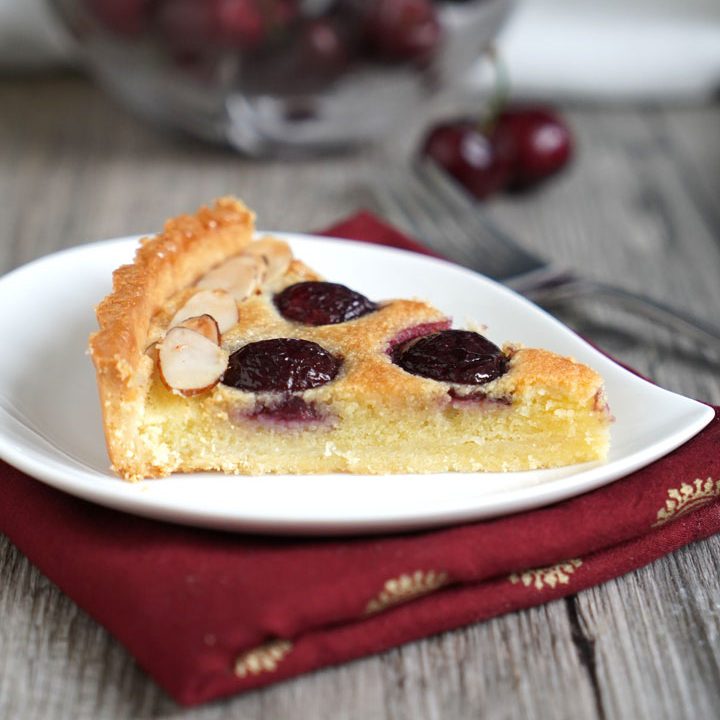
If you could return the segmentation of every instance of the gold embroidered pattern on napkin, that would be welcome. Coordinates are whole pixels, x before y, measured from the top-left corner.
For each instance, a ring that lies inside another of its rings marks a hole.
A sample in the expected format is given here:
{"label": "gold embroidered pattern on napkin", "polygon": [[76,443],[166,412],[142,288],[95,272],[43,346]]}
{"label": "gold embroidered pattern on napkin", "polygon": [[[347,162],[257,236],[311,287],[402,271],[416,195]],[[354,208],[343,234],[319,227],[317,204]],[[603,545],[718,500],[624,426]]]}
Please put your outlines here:
{"label": "gold embroidered pattern on napkin", "polygon": [[665,506],[657,512],[657,520],[651,527],[657,527],[690,512],[720,496],[720,481],[714,481],[710,476],[704,480],[697,478],[691,483],[682,483],[680,488],[672,488],[667,491],[668,497],[665,502]]}
{"label": "gold embroidered pattern on napkin", "polygon": [[286,640],[278,639],[266,643],[242,654],[235,660],[234,672],[236,676],[243,678],[249,675],[257,675],[263,672],[272,672],[276,671],[279,664],[292,649],[292,643]]}
{"label": "gold embroidered pattern on napkin", "polygon": [[431,592],[448,583],[448,576],[446,572],[426,571],[418,570],[410,575],[404,574],[396,578],[388,580],[384,585],[384,589],[374,598],[369,601],[365,609],[365,614],[371,614],[379,612],[389,607]]}
{"label": "gold embroidered pattern on napkin", "polygon": [[533,585],[538,591],[547,586],[554,588],[559,584],[568,584],[570,581],[570,577],[575,571],[579,567],[583,564],[582,560],[575,558],[551,566],[524,571],[520,573],[514,573],[509,576],[510,582],[514,584],[521,583],[526,587]]}

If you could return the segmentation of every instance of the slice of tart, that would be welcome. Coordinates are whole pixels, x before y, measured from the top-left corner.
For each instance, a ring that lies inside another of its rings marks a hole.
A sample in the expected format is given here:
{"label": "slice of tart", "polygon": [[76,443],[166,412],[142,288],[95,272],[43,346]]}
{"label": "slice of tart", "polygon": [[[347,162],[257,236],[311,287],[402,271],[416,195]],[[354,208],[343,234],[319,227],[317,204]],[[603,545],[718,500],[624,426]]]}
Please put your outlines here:
{"label": "slice of tart", "polygon": [[426,301],[403,299],[376,302],[342,285],[326,281],[297,259],[284,241],[268,236],[255,238],[253,214],[237,199],[223,198],[196,213],[168,221],[162,234],[142,241],[133,263],[115,271],[112,293],[97,307],[99,330],[90,338],[90,352],[96,369],[106,439],[113,470],[128,480],[205,470],[249,474],[282,473],[417,473],[459,471],[515,471],[604,459],[607,452],[610,420],[600,376],[588,367],[544,350],[496,346],[481,334],[451,328],[451,320]]}

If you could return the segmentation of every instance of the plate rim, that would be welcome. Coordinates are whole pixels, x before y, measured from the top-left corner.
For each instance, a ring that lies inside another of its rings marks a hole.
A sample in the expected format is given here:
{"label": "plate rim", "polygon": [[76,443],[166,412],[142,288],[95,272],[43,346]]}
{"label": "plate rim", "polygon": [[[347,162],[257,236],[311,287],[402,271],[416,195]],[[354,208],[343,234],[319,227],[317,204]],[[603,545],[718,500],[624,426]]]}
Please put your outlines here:
{"label": "plate rim", "polygon": [[[45,462],[35,461],[6,435],[6,423],[0,423],[0,457],[14,467],[35,479],[59,490],[100,505],[136,515],[185,525],[206,527],[236,532],[263,532],[281,535],[308,535],[365,534],[383,532],[398,532],[452,525],[534,509],[579,495],[620,479],[671,452],[702,430],[715,416],[712,406],[663,388],[623,366],[548,313],[503,285],[448,260],[427,256],[408,250],[363,242],[303,233],[271,231],[257,231],[301,243],[306,240],[339,243],[344,247],[356,246],[357,251],[415,257],[433,267],[439,264],[472,276],[497,291],[518,297],[582,345],[595,357],[609,363],[635,381],[687,403],[688,412],[692,408],[693,420],[674,433],[670,441],[665,440],[662,451],[658,452],[657,442],[632,453],[633,462],[625,465],[615,474],[607,472],[608,464],[586,464],[577,472],[539,484],[510,489],[502,493],[481,496],[482,508],[461,506],[439,515],[427,508],[402,517],[329,518],[322,516],[288,519],[287,514],[238,517],[235,510],[227,514],[216,512],[214,516],[193,513],[142,498],[143,493],[135,493],[136,498],[130,502],[131,493],[106,491],[107,485],[85,486],[78,493],[77,481],[52,472],[45,453]],[[26,273],[33,273],[38,266],[60,262],[66,255],[92,253],[116,245],[131,252],[143,234],[97,241],[59,250],[35,259],[0,276],[0,291]],[[0,402],[0,415],[27,432],[27,425],[12,415]],[[40,438],[54,452],[67,457],[67,453],[40,434]],[[87,465],[83,471],[89,475],[114,480],[110,473],[106,477]],[[122,488],[138,487],[151,481],[133,484],[117,479]],[[389,476],[355,476],[357,478]],[[531,499],[525,496],[533,489]],[[468,473],[459,475],[485,475]]]}

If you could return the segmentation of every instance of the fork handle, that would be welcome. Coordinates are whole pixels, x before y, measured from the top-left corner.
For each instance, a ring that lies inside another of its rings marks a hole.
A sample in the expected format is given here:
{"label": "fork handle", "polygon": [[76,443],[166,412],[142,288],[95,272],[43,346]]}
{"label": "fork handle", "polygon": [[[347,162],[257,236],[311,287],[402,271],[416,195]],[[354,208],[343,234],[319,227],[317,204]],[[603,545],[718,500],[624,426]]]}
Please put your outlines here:
{"label": "fork handle", "polygon": [[697,342],[711,347],[720,355],[720,328],[683,312],[665,305],[650,297],[617,287],[592,280],[573,278],[568,276],[554,283],[529,289],[525,294],[531,299],[538,302],[557,303],[586,295],[601,296],[617,301],[620,306],[629,311],[643,315],[647,319],[660,323]]}

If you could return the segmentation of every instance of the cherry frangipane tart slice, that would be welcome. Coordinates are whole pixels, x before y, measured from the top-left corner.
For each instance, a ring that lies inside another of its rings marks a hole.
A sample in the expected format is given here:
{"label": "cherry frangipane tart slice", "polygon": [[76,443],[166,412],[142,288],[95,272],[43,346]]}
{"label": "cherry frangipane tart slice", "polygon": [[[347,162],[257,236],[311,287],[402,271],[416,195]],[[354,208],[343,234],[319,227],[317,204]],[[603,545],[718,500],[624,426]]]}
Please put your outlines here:
{"label": "cherry frangipane tart slice", "polygon": [[128,480],[205,470],[251,474],[280,473],[418,473],[460,471],[517,471],[603,459],[607,453],[609,417],[600,376],[586,366],[543,350],[496,346],[479,333],[451,328],[451,321],[426,301],[403,299],[376,302],[344,286],[324,280],[296,258],[284,241],[269,236],[253,239],[253,214],[236,199],[224,198],[194,214],[170,220],[160,235],[142,242],[132,265],[122,267],[114,273],[113,292],[96,308],[100,329],[90,338],[90,351],[96,369],[107,444],[113,470]]}

